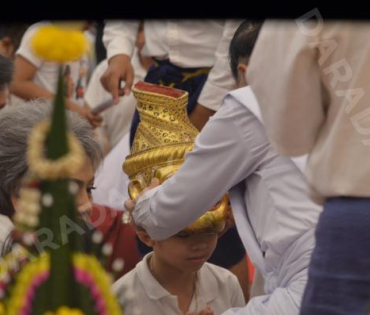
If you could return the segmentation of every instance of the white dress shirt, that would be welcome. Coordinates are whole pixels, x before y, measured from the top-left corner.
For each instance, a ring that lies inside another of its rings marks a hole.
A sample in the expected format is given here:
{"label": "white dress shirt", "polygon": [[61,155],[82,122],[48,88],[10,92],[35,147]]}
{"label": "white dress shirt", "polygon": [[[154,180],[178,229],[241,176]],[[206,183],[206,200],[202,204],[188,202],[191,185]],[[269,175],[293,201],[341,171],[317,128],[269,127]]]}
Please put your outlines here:
{"label": "white dress shirt", "polygon": [[357,197],[370,197],[370,108],[370,95],[368,88],[370,81],[370,23],[357,21],[335,21],[322,23],[293,21],[266,21],[261,30],[247,70],[248,81],[255,92],[261,108],[263,118],[266,123],[266,130],[271,142],[280,153],[290,157],[309,153],[307,169],[307,178],[312,187],[311,194],[315,201],[321,203],[328,197],[348,196]]}
{"label": "white dress shirt", "polygon": [[[185,68],[194,67],[213,67],[209,75],[198,101],[204,106],[213,110],[218,110],[223,98],[227,92],[235,88],[235,84],[231,74],[228,59],[229,44],[235,31],[242,21],[238,20],[159,20],[144,21],[145,45],[142,52],[144,55],[161,59],[169,59],[174,65]],[[134,50],[137,33],[139,26],[139,21],[111,21],[105,25],[103,40],[107,49],[108,59],[118,54],[124,54],[131,56]]]}
{"label": "white dress shirt", "polygon": [[95,203],[111,207],[118,210],[124,210],[124,201],[129,198],[128,189],[129,179],[126,173],[123,172],[122,165],[126,157],[130,154],[129,137],[129,132],[127,132],[113,149],[109,152],[100,165],[95,174],[95,178],[94,183],[96,188],[92,193],[93,199]]}
{"label": "white dress shirt", "polygon": [[140,198],[133,214],[136,223],[144,228],[153,239],[160,240],[173,235],[193,222],[216,202],[228,190],[239,234],[253,263],[261,272],[265,279],[265,296],[252,299],[246,308],[239,311],[251,314],[298,314],[300,302],[306,282],[306,275],[311,253],[314,246],[314,231],[321,209],[310,200],[307,194],[308,186],[304,176],[291,159],[278,155],[268,141],[263,125],[248,107],[248,103],[255,101],[252,90],[248,87],[231,92],[225,99],[223,106],[210,120],[196,139],[194,150],[186,155],[185,162],[178,172],[161,186],[149,191]]}
{"label": "white dress shirt", "polygon": [[[160,285],[150,272],[147,261],[151,254],[149,252],[140,263],[138,263],[134,269],[114,283],[113,290],[117,296],[120,303],[126,314],[133,314],[137,312],[141,314],[160,315],[183,315],[178,305],[178,301],[176,296],[172,295]],[[239,283],[235,275],[226,269],[214,265],[206,262],[197,273],[198,278],[197,287],[198,296],[197,303],[194,295],[189,308],[189,312],[195,312],[196,305],[198,302],[198,312],[203,309],[208,305],[213,309],[215,315],[220,315],[226,310],[235,307],[241,307],[245,305],[244,297]]]}

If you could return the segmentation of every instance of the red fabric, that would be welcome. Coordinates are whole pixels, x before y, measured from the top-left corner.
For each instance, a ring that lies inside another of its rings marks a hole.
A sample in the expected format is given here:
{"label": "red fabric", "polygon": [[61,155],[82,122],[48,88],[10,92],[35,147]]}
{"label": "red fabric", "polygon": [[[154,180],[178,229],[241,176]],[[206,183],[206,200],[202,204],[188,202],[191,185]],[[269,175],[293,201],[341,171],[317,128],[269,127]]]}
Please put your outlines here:
{"label": "red fabric", "polygon": [[121,272],[113,274],[115,279],[116,280],[126,273],[133,269],[141,259],[137,249],[137,243],[135,237],[135,232],[129,224],[124,224],[122,221],[123,212],[110,208],[110,207],[94,204],[90,215],[90,219],[95,228],[101,231],[103,235],[103,242],[105,243],[109,242],[113,247],[113,252],[108,261],[108,271],[112,273],[112,264],[116,258],[120,258],[124,260],[124,267]]}
{"label": "red fabric", "polygon": [[248,271],[248,279],[250,284],[254,283],[253,282],[254,274],[254,267],[251,262],[249,256],[247,255]]}

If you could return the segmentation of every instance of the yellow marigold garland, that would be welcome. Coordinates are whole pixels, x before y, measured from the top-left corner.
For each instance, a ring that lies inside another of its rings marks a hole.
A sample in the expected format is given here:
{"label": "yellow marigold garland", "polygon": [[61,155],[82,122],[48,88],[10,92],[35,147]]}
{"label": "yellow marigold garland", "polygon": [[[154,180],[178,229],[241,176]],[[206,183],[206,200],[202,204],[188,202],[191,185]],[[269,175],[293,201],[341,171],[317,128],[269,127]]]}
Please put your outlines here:
{"label": "yellow marigold garland", "polygon": [[67,307],[61,307],[54,313],[50,311],[49,311],[43,314],[46,315],[84,315],[84,314],[81,310],[77,309],[71,309]]}
{"label": "yellow marigold garland", "polygon": [[40,28],[34,36],[31,42],[31,46],[36,54],[41,58],[48,61],[52,61],[62,63],[77,60],[85,54],[88,48],[88,42],[82,31],[58,27],[54,25],[47,25]]}
{"label": "yellow marigold garland", "polygon": [[26,299],[28,289],[35,276],[43,272],[47,272],[50,268],[49,256],[46,254],[41,254],[38,258],[30,262],[24,266],[18,275],[14,288],[12,288],[12,293],[11,297],[7,306],[7,315],[18,315],[23,306]]}
{"label": "yellow marigold garland", "polygon": [[[18,315],[26,300],[27,292],[32,282],[37,275],[50,270],[50,257],[48,253],[43,253],[36,259],[24,266],[18,276],[15,286],[12,290],[12,295],[6,309],[7,311],[7,315]],[[105,302],[107,309],[109,315],[121,315],[122,313],[119,305],[115,297],[111,291],[111,287],[112,283],[111,279],[94,256],[90,256],[86,254],[78,253],[73,254],[73,265],[75,268],[79,268],[89,273],[99,288],[101,295]],[[70,309],[66,307],[60,307],[55,314],[49,311],[43,315],[85,315],[79,309]],[[0,302],[0,315],[4,314],[4,307]]]}

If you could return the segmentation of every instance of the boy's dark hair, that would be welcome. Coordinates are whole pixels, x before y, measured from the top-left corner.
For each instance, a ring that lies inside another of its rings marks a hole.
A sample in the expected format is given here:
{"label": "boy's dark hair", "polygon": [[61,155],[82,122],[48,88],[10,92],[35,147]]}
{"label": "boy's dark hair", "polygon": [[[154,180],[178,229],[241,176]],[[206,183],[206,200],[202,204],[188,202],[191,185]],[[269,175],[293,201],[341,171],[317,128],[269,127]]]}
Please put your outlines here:
{"label": "boy's dark hair", "polygon": [[29,25],[24,23],[0,23],[0,40],[6,37],[8,37],[11,41],[14,46],[15,50],[15,51],[19,48],[21,41],[22,38]]}
{"label": "boy's dark hair", "polygon": [[229,60],[231,69],[233,76],[236,81],[238,78],[238,65],[241,61],[247,63],[251,55],[256,41],[260,30],[262,25],[262,21],[254,21],[246,20],[239,26],[234,35],[230,43],[229,50]]}
{"label": "boy's dark hair", "polygon": [[5,89],[5,87],[9,85],[12,79],[12,76],[14,68],[13,62],[9,59],[1,55],[0,56],[0,91]]}

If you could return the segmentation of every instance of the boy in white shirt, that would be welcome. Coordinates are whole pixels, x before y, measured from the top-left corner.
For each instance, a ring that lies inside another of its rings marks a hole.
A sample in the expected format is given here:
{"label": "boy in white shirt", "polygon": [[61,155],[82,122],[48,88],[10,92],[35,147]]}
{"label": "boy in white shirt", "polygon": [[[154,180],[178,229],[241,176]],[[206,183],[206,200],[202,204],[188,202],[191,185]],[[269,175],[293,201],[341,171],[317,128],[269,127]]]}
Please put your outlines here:
{"label": "boy in white shirt", "polygon": [[[122,306],[127,314],[141,313],[154,315],[195,313],[204,315],[211,314],[220,315],[229,308],[245,306],[244,296],[237,278],[227,270],[206,262],[212,254],[217,244],[218,233],[225,229],[225,224],[229,211],[228,198],[226,194],[214,207],[199,218],[194,217],[193,223],[176,234],[158,241],[153,240],[142,228],[137,227],[137,234],[141,241],[153,248],[153,252],[146,255],[136,268],[115,283],[114,289]],[[176,172],[183,162],[185,153],[191,150],[198,131],[190,122],[186,110],[188,95],[185,91],[140,82],[135,85],[133,91],[138,103],[137,107],[142,119],[138,127],[130,155],[126,158],[123,168],[130,179],[129,193],[134,200],[154,178],[164,182]],[[134,293],[130,294],[131,289]]]}
{"label": "boy in white shirt", "polygon": [[[138,230],[137,233],[140,239],[147,245],[153,247],[154,251],[146,255],[142,261],[137,264],[136,268],[117,281],[113,287],[121,305],[128,314],[134,314],[135,310],[143,314],[159,315],[168,314],[185,314],[190,312],[211,314],[209,307],[215,315],[221,314],[228,309],[235,307],[241,307],[245,305],[243,294],[237,278],[228,270],[206,262],[213,252],[216,246],[218,236],[216,231],[210,231],[206,233],[194,234],[179,234],[162,241],[154,241],[142,230]],[[135,292],[131,299],[124,300],[129,289]]]}

